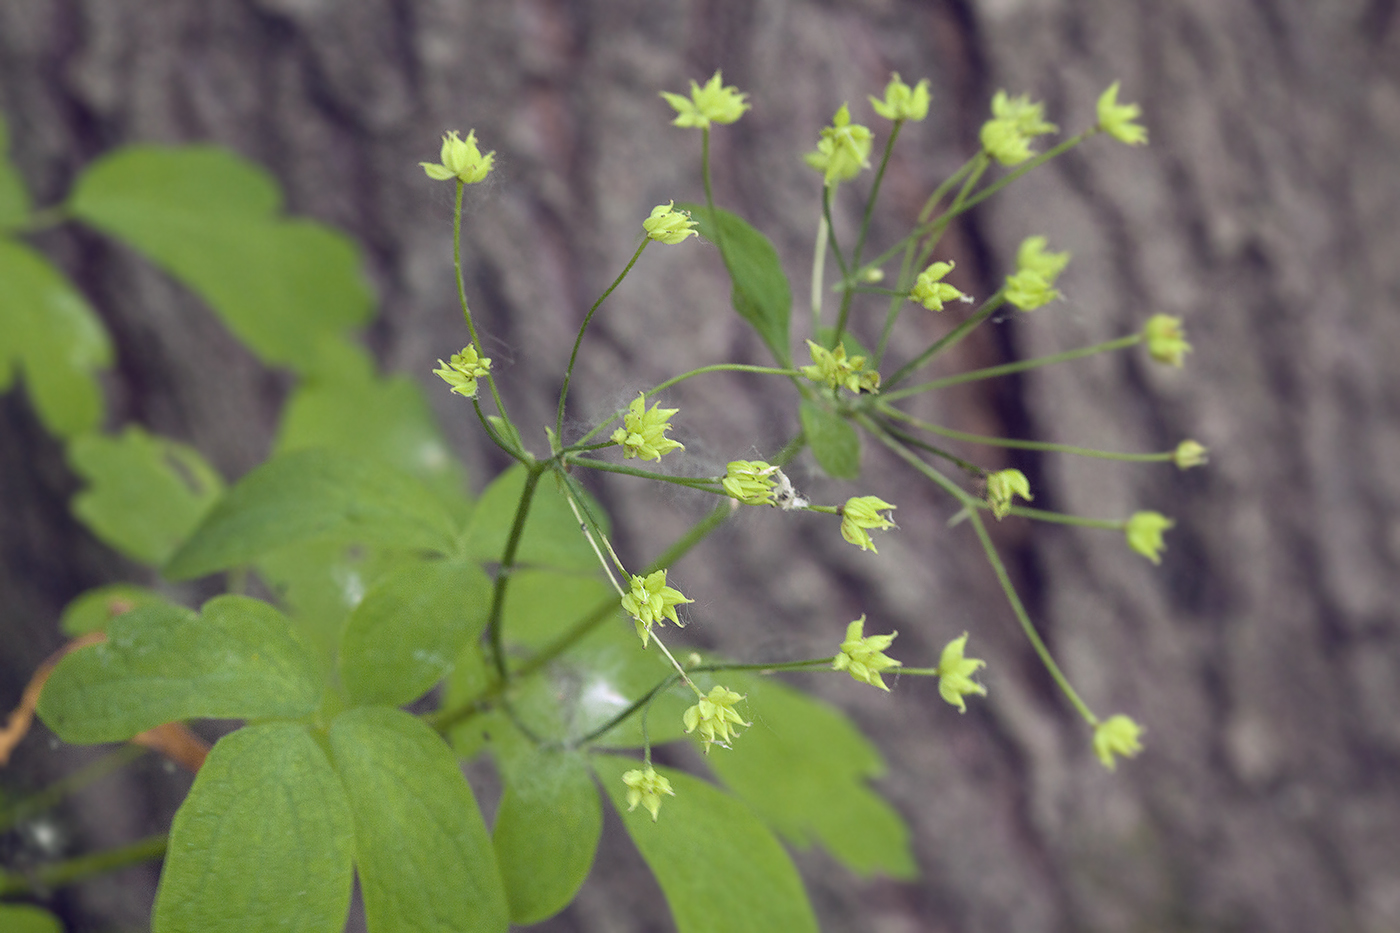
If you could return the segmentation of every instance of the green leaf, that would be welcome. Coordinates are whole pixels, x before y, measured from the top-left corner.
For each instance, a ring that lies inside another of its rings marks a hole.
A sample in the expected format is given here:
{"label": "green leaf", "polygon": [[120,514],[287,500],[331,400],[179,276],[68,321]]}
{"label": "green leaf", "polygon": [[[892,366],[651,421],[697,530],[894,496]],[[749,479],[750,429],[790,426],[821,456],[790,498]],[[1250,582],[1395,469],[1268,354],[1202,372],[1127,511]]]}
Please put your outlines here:
{"label": "green leaf", "polygon": [[63,929],[57,917],[47,911],[32,906],[0,904],[0,928],[8,933],[63,933]]}
{"label": "green leaf", "polygon": [[199,523],[223,490],[223,480],[195,449],[169,439],[150,435],[137,426],[130,426],[118,437],[90,434],[78,437],[68,446],[67,457],[71,468],[89,484],[73,498],[72,511],[99,539],[127,557],[155,567],[163,564]]}
{"label": "green leaf", "polygon": [[398,706],[415,700],[449,673],[462,650],[481,635],[486,623],[491,599],[491,581],[476,563],[460,560],[433,560],[412,562],[381,578],[354,609],[345,628],[340,651],[341,680],[355,703]]}
{"label": "green leaf", "polygon": [[220,596],[206,603],[201,614],[171,603],[150,603],[116,617],[109,623],[107,641],[72,652],[59,662],[42,691],[37,711],[48,726],[65,741],[78,744],[122,740],[167,722],[197,718],[292,718],[308,715],[318,707],[323,684],[313,658],[291,632],[288,620],[271,605],[245,596]]}
{"label": "green leaf", "polygon": [[817,462],[828,475],[838,479],[856,479],[860,472],[860,439],[854,428],[833,409],[804,399],[800,404],[800,420],[808,443]]}
{"label": "green leaf", "polygon": [[[598,567],[598,559],[582,533],[565,496],[552,476],[544,475],[538,482],[516,556],[516,564],[545,566],[565,570],[591,571]],[[501,560],[527,477],[525,467],[517,465],[502,473],[483,491],[464,535],[463,548],[468,555],[482,562],[497,562]],[[601,523],[606,535],[608,527],[606,515],[593,498],[584,494],[584,504]]]}
{"label": "green leaf", "polygon": [[593,766],[632,839],[658,881],[668,902],[679,933],[798,933],[817,930],[816,920],[800,879],[786,851],[745,805],[699,778],[668,768],[656,769],[671,782],[675,796],[664,796],[657,823],[641,806],[628,812],[623,773],[642,765],[633,759],[599,755],[592,757]]}
{"label": "green leaf", "polygon": [[791,367],[789,324],[792,303],[790,287],[777,253],[769,239],[737,215],[717,208],[719,231],[710,220],[708,208],[703,205],[687,204],[679,207],[690,211],[701,236],[719,246],[733,284],[731,300],[736,310],[756,331],[779,362]]}
{"label": "green leaf", "polygon": [[333,344],[322,347],[323,359],[314,375],[303,381],[285,404],[273,455],[320,446],[352,455],[374,455],[395,467],[419,478],[443,500],[457,522],[464,523],[470,510],[465,469],[450,451],[419,385],[405,376],[379,378],[364,350],[349,344]]}
{"label": "green leaf", "polygon": [[245,476],[215,505],[202,524],[163,569],[169,579],[187,579],[248,563],[279,548],[316,540],[332,540],[450,552],[454,526],[440,502],[419,480],[374,458],[358,458],[345,453],[312,448],[269,460]]}
{"label": "green leaf", "polygon": [[[570,630],[601,606],[609,606],[608,616],[548,666],[518,685],[514,708],[517,716],[540,734],[569,743],[592,733],[664,680],[674,671],[659,651],[642,647],[631,620],[623,620],[616,592],[598,579],[539,571],[523,571],[513,575],[503,609],[503,635],[507,642],[538,650]],[[691,701],[689,689],[678,685],[653,701],[648,717],[648,737],[643,736],[639,712],[595,741],[605,747],[637,747],[649,740],[658,745],[683,735],[682,714]]]}
{"label": "green leaf", "polygon": [[537,749],[509,770],[493,833],[493,841],[510,906],[511,921],[521,925],[541,922],[568,906],[590,871],[601,832],[602,813],[599,795],[584,756],[577,752]]}
{"label": "green leaf", "polygon": [[7,231],[21,227],[29,220],[30,198],[18,170],[9,158],[9,134],[4,115],[0,113],[0,231]]}
{"label": "green leaf", "polygon": [[63,274],[38,253],[21,244],[0,237],[0,392],[10,388],[16,369],[22,371],[32,403],[47,431],[64,438],[95,429],[103,415],[102,392],[94,373],[110,364],[112,353],[108,334],[89,305]]}
{"label": "green leaf", "polygon": [[91,589],[79,595],[64,608],[60,621],[60,628],[66,634],[74,637],[96,631],[104,631],[113,618],[139,606],[165,602],[165,598],[155,591],[145,587],[119,583]]}
{"label": "green leaf", "polygon": [[451,751],[438,735],[412,715],[379,706],[349,710],[334,721],[330,731],[331,752],[354,814],[355,858],[363,894],[368,928],[375,933],[433,930],[485,933],[507,930],[509,910],[491,842],[472,794]]}
{"label": "green leaf", "polygon": [[363,599],[366,592],[384,576],[402,565],[423,559],[417,553],[400,549],[374,548],[334,541],[313,541],[275,550],[259,558],[255,565],[258,575],[290,617],[297,631],[318,656],[326,672],[334,670],[338,661],[343,630],[351,612]]}
{"label": "green leaf", "polygon": [[268,173],[229,151],[204,145],[176,148],[131,145],[92,163],[77,180],[67,205],[75,217],[137,249],[208,302],[229,328],[265,362],[285,365],[302,373],[316,358],[317,344],[369,319],[372,300],[361,272],[359,252],[348,238],[320,224],[280,217],[280,193]]}
{"label": "green leaf", "polygon": [[918,872],[910,849],[908,828],[897,812],[869,788],[868,782],[886,771],[879,753],[842,712],[819,700],[767,678],[726,674],[730,688],[746,694],[754,725],[744,731],[732,753],[714,752],[705,762],[733,792],[792,844],[804,849],[816,841],[851,870],[863,875],[879,872],[900,878],[914,878]]}
{"label": "green leaf", "polygon": [[350,900],[353,829],[349,802],[322,749],[303,726],[288,722],[245,727],[219,740],[198,773],[187,798],[174,817],[152,921],[152,933],[245,933],[256,930],[337,933],[343,929]]}

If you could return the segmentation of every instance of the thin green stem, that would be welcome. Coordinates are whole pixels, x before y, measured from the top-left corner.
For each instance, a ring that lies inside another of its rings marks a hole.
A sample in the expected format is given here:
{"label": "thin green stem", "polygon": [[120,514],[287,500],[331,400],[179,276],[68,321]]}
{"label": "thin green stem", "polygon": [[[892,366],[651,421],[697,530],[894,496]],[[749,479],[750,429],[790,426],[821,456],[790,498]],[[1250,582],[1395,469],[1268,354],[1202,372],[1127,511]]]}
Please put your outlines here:
{"label": "thin green stem", "polygon": [[572,456],[566,461],[570,465],[577,465],[601,471],[659,481],[723,495],[721,485],[713,478],[673,476],[643,469],[582,457]]}
{"label": "thin green stem", "polygon": [[1031,620],[1018,595],[978,511],[969,511],[969,518],[997,578],[1024,632],[1047,671],[1071,703],[1090,726],[1097,726],[1099,719],[1079,696],[1054,660]]}
{"label": "thin green stem", "polygon": [[1078,695],[1053,659],[1026,611],[978,511],[984,504],[953,483],[886,432],[868,416],[857,415],[863,426],[894,452],[921,473],[933,480],[952,495],[967,508],[967,513],[986,555],[1020,625],[1048,673],[1077,710],[1091,726],[1097,725],[1098,719]]}
{"label": "thin green stem", "polygon": [[168,837],[164,833],[120,847],[41,866],[23,875],[0,875],[0,897],[59,888],[91,877],[161,858],[166,853]]}
{"label": "thin green stem", "polygon": [[917,218],[920,225],[924,224],[942,198],[970,172],[980,161],[978,157],[983,154],[979,153],[969,159],[955,172],[942,182],[926,201]]}
{"label": "thin green stem", "polygon": [[570,385],[572,374],[583,337],[595,313],[600,306],[620,284],[636,263],[650,241],[650,237],[644,237],[624,269],[591,306],[580,327],[573,346],[564,378],[559,400],[555,431],[557,437],[562,435],[562,430],[566,400]]}
{"label": "thin green stem", "polygon": [[504,682],[507,678],[507,671],[501,621],[505,597],[531,504],[541,475],[548,467],[548,462],[539,462],[528,466],[524,485],[494,583],[492,600],[486,630],[493,657],[493,662],[498,679]]}
{"label": "thin green stem", "polygon": [[884,404],[883,399],[875,404],[880,413],[903,421],[922,430],[948,438],[986,446],[1055,452],[1101,459],[1129,462],[1171,462],[1175,456],[1175,451],[1156,453],[1125,453],[1086,448],[1050,442],[1012,439],[964,432],[923,421],[891,405]]}
{"label": "thin green stem", "polygon": [[1009,514],[1049,523],[1116,531],[1124,530],[1126,522],[1119,520],[1094,519],[1086,517],[1020,506],[1011,506]]}
{"label": "thin green stem", "polygon": [[[904,121],[896,119],[888,139],[867,200],[850,261],[849,271],[844,270],[842,296],[832,347],[839,345],[846,328],[855,291],[853,276],[858,275],[861,268],[861,257],[868,235],[876,202],[891,155]],[[829,206],[824,205],[824,216],[829,216]]]}
{"label": "thin green stem", "polygon": [[1134,346],[1143,340],[1142,334],[1138,333],[1110,341],[1057,354],[967,372],[924,383],[904,389],[880,394],[882,401],[889,402],[921,393],[973,381],[988,379],[1076,359],[1100,353],[1109,352]]}
{"label": "thin green stem", "polygon": [[[453,217],[453,249],[454,269],[459,298],[472,343],[479,357],[485,357],[484,348],[479,338],[469,306],[462,267],[461,230],[462,203],[466,184],[459,178],[456,185],[455,202]],[[486,378],[498,413],[508,424],[510,420],[497,386],[495,377],[488,374]]]}
{"label": "thin green stem", "polygon": [[[884,382],[885,390],[891,389],[901,381],[924,366],[938,355],[956,345],[990,317],[1004,302],[1003,292],[999,290],[971,315],[943,337],[933,343],[918,356],[901,367]],[[886,393],[882,393],[882,398],[888,397]]]}
{"label": "thin green stem", "polygon": [[824,271],[828,233],[827,217],[824,209],[820,214],[815,243],[811,279],[811,301],[812,335],[814,339],[818,336],[824,293]]}

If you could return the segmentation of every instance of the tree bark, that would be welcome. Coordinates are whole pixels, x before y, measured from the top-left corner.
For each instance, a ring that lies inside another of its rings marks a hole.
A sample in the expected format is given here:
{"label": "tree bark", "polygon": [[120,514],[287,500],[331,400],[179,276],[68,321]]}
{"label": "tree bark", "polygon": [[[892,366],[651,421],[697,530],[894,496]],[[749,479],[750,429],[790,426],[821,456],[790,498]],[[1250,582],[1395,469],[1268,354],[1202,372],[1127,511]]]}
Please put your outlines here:
{"label": "tree bark", "polygon": [[[674,128],[658,94],[715,71],[750,94],[752,112],[712,134],[717,199],[773,238],[795,287],[794,333],[803,334],[820,180],[799,160],[844,100],[860,122],[892,71],[933,82],[930,119],[906,127],[871,242],[896,238],[936,184],[974,151],[991,92],[1029,93],[1067,133],[1091,124],[1098,92],[1121,78],[1121,100],[1141,101],[1152,145],[1133,150],[1100,139],[1032,174],[952,230],[943,247],[970,293],[990,295],[1032,233],[1075,255],[1055,305],[1005,318],[959,352],[958,367],[1036,356],[1136,331],[1151,313],[1181,315],[1195,348],[1182,372],[1157,366],[1135,351],[924,399],[918,410],[957,428],[1133,451],[1167,450],[1189,435],[1211,447],[1211,466],[1190,472],[972,449],[979,463],[1025,469],[1042,507],[1113,518],[1152,508],[1176,518],[1161,568],[1150,567],[1113,533],[1006,521],[994,530],[1036,622],[1090,707],[1144,722],[1146,752],[1107,774],[1089,750],[1089,732],[1040,671],[968,528],[946,526],[956,507],[880,450],[867,449],[858,490],[823,478],[804,457],[793,479],[821,502],[874,493],[897,503],[900,532],[882,537],[879,557],[852,549],[817,518],[750,509],[677,568],[697,606],[685,638],[747,658],[827,654],[849,620],[867,612],[873,631],[900,631],[895,653],[912,665],[967,629],[991,693],[957,717],[928,684],[908,677],[887,696],[831,677],[802,682],[852,713],[889,757],[883,789],[910,822],[923,877],[915,884],[853,878],[816,853],[798,856],[826,929],[992,931],[1200,929],[1391,931],[1400,919],[1400,480],[1384,466],[1400,459],[1400,265],[1400,26],[1391,0],[1335,3],[1087,0],[648,2],[329,0],[11,0],[0,7],[0,95],[17,161],[41,205],[59,200],[82,165],[126,142],[219,142],[272,169],[292,210],[344,228],[361,241],[382,311],[367,335],[385,368],[422,376],[465,341],[453,288],[448,188],[422,176],[444,130],[474,128],[500,168],[469,200],[463,231],[469,294],[515,418],[546,424],[578,322],[636,248],[639,220],[665,200],[700,200],[698,133]],[[119,361],[108,380],[112,425],[133,421],[196,445],[231,479],[266,455],[286,377],[263,371],[191,296],[131,255],[81,231],[34,238],[79,281],[115,336]],[[1,700],[17,697],[27,672],[58,644],[57,611],[82,588],[141,573],[109,556],[65,512],[75,484],[17,393],[0,400]],[[732,310],[717,253],[694,243],[650,251],[590,330],[571,396],[581,425],[670,375],[713,361],[766,362],[762,347]],[[721,473],[727,460],[773,453],[797,428],[792,397],[752,377],[714,375],[673,389],[692,472]],[[579,901],[543,930],[667,929],[665,905],[615,824]],[[607,480],[595,487],[614,513],[622,552],[645,560],[709,504]],[[112,839],[141,821],[118,813],[173,806],[181,785],[152,771],[71,817],[70,833]],[[462,407],[438,384],[430,396],[479,488],[499,466]],[[144,921],[145,900],[77,892],[64,904],[79,929]],[[902,318],[895,345],[917,349],[947,325],[916,308]],[[38,776],[71,766],[31,747],[24,766]],[[840,200],[836,232],[849,240],[860,218]],[[879,323],[857,322],[856,332],[873,343]]]}

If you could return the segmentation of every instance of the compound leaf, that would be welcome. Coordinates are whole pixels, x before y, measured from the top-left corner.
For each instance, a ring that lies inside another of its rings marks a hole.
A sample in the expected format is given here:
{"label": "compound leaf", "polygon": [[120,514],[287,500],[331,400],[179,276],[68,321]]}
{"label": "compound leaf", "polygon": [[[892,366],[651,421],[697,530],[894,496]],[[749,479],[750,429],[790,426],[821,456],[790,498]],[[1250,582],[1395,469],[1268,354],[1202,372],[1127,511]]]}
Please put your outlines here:
{"label": "compound leaf", "polygon": [[491,581],[477,563],[461,560],[415,561],[394,570],[375,583],[351,613],[342,637],[339,659],[342,680],[352,699],[359,703],[398,706],[415,700],[450,672],[462,650],[480,635],[486,623],[491,597]]}
{"label": "compound leaf", "polygon": [[318,223],[281,217],[278,186],[265,171],[229,151],[212,146],[166,147],[129,145],[94,162],[78,177],[67,206],[75,217],[138,250],[209,303],[229,328],[263,360],[304,372],[317,357],[317,344],[369,319],[372,299],[360,270],[359,253],[350,239]]}
{"label": "compound leaf", "polygon": [[65,741],[76,744],[123,740],[167,722],[197,718],[292,718],[308,715],[319,705],[323,683],[313,658],[291,632],[289,620],[269,604],[243,596],[220,596],[206,603],[201,614],[167,602],[150,602],[111,619],[106,641],[73,651],[59,662],[45,685],[37,708],[42,719]]}
{"label": "compound leaf", "polygon": [[357,457],[343,452],[319,448],[297,451],[269,460],[246,475],[213,507],[202,524],[163,569],[170,579],[186,579],[250,563],[259,557],[288,546],[316,540],[333,540],[448,552],[452,547],[454,524],[439,499],[416,478],[373,457]]}
{"label": "compound leaf", "polygon": [[134,560],[156,566],[163,564],[197,525],[223,491],[222,478],[195,449],[166,438],[151,435],[134,425],[115,438],[92,433],[78,437],[68,446],[67,457],[74,471],[89,484],[73,498],[72,511],[101,541]]}
{"label": "compound leaf", "polygon": [[636,760],[596,754],[592,765],[633,841],[664,891],[679,933],[798,933],[817,930],[816,920],[801,881],[786,851],[762,822],[744,804],[706,782],[679,770],[656,768],[671,784],[675,796],[664,796],[657,822],[641,807],[628,811],[623,773],[641,766]]}
{"label": "compound leaf", "polygon": [[863,875],[880,872],[901,878],[913,878],[917,871],[909,845],[909,830],[897,812],[869,787],[868,781],[884,774],[884,764],[877,750],[838,709],[771,679],[726,674],[731,688],[746,693],[753,726],[745,730],[734,754],[711,753],[705,761],[721,780],[784,838],[802,849],[817,841],[848,868]]}
{"label": "compound leaf", "polygon": [[32,403],[45,428],[59,437],[69,437],[95,429],[103,415],[102,392],[94,373],[110,364],[112,353],[109,337],[95,313],[66,277],[37,252],[11,240],[0,238],[0,392],[10,388],[17,370],[22,371]]}
{"label": "compound leaf", "polygon": [[355,860],[363,893],[368,928],[375,933],[415,933],[426,930],[468,933],[504,933],[509,923],[509,909],[493,849],[476,802],[451,751],[438,735],[412,715],[384,707],[364,707],[344,712],[330,726],[331,753],[354,815]]}
{"label": "compound leaf", "polygon": [[152,933],[246,933],[253,930],[296,931],[300,933],[338,933],[344,926],[350,898],[353,824],[345,793],[324,752],[302,724],[270,723],[245,727],[218,740],[198,773],[188,796],[174,818],[153,916]]}

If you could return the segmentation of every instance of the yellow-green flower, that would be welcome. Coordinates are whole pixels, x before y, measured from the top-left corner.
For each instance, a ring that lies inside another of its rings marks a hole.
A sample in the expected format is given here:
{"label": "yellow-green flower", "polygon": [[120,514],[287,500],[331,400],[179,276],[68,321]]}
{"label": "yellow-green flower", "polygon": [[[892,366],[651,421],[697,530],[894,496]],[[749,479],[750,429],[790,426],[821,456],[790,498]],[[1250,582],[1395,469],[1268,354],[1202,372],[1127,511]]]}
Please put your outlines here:
{"label": "yellow-green flower", "polygon": [[1145,325],[1142,333],[1146,342],[1149,355],[1156,361],[1177,367],[1182,367],[1185,353],[1191,352],[1192,347],[1185,339],[1180,318],[1164,314],[1156,314],[1149,318]]}
{"label": "yellow-green flower", "polygon": [[733,726],[749,726],[732,706],[745,696],[717,685],[695,705],[687,709],[683,715],[683,723],[688,734],[698,729],[704,744],[704,750],[707,755],[712,745],[717,744],[729,749],[731,739],[737,736]]}
{"label": "yellow-green flower", "polygon": [[661,803],[661,794],[674,796],[674,792],[668,779],[656,772],[654,768],[648,764],[645,769],[636,769],[623,773],[622,780],[628,789],[627,793],[628,809],[630,813],[639,803],[652,815],[653,823],[657,820]]}
{"label": "yellow-green flower", "polygon": [[1067,252],[1054,253],[1046,250],[1046,239],[1042,236],[1032,236],[1023,241],[1018,250],[1017,259],[1018,267],[1016,272],[1008,277],[1004,289],[1004,296],[1009,303],[1023,311],[1034,310],[1060,297],[1060,292],[1054,288],[1055,280],[1068,263],[1071,255]]}
{"label": "yellow-green flower", "polygon": [[824,184],[829,187],[836,183],[854,178],[864,168],[868,167],[873,135],[866,126],[851,123],[848,106],[844,103],[834,116],[832,126],[823,129],[816,150],[805,155],[804,159],[808,165],[824,175]]}
{"label": "yellow-green flower", "polygon": [[631,403],[629,410],[624,416],[624,426],[616,430],[611,437],[612,442],[623,446],[625,458],[655,459],[659,462],[663,455],[675,449],[685,449],[682,444],[665,436],[671,427],[669,420],[679,409],[661,409],[656,402],[649,411],[645,407],[645,394],[640,392],[638,398]]}
{"label": "yellow-green flower", "polygon": [[458,353],[453,355],[449,363],[438,360],[440,368],[433,371],[452,387],[451,391],[469,398],[475,398],[478,390],[477,379],[489,373],[492,361],[490,358],[480,358],[474,346],[466,346]]}
{"label": "yellow-green flower", "polygon": [[1208,449],[1196,441],[1188,439],[1181,442],[1176,448],[1173,454],[1173,461],[1179,469],[1184,470],[1206,464],[1208,460]]}
{"label": "yellow-green flower", "polygon": [[1124,525],[1125,537],[1130,548],[1156,564],[1161,562],[1160,551],[1164,548],[1163,533],[1174,526],[1175,522],[1160,513],[1153,511],[1140,511],[1132,515]]}
{"label": "yellow-green flower", "polygon": [[1096,725],[1093,738],[1093,748],[1103,765],[1111,771],[1116,769],[1115,755],[1126,757],[1135,757],[1142,749],[1139,738],[1143,730],[1136,722],[1124,715],[1116,715]]}
{"label": "yellow-green flower", "polygon": [[932,264],[920,273],[910,294],[911,299],[921,304],[928,310],[937,311],[943,310],[945,302],[955,300],[971,302],[971,298],[952,285],[941,281],[956,265],[951,262],[940,262]]}
{"label": "yellow-green flower", "polygon": [[994,96],[992,103],[993,118],[982,125],[980,138],[984,151],[1003,165],[1012,166],[1029,159],[1034,153],[1030,146],[1031,140],[1036,136],[1057,131],[1058,127],[1043,120],[1043,104],[1031,102],[1027,94],[1011,99],[1004,90],[998,90]]}
{"label": "yellow-green flower", "polygon": [[946,702],[958,708],[960,713],[965,713],[966,707],[964,696],[973,694],[986,695],[986,687],[973,681],[971,677],[977,670],[985,665],[985,660],[964,658],[964,650],[969,634],[965,633],[947,644],[942,651],[937,669],[940,695]]}
{"label": "yellow-green flower", "polygon": [[1071,255],[1068,251],[1060,252],[1051,252],[1046,249],[1048,241],[1045,236],[1036,235],[1025,238],[1018,248],[1017,259],[1018,270],[1032,270],[1052,283],[1070,262]]}
{"label": "yellow-green flower", "polygon": [[1143,126],[1131,122],[1141,115],[1141,107],[1136,104],[1117,104],[1117,95],[1120,83],[1115,81],[1100,97],[1097,102],[1097,112],[1098,128],[1124,143],[1130,145],[1141,145],[1147,142],[1147,131]]}
{"label": "yellow-green flower", "polygon": [[853,679],[872,685],[888,692],[888,688],[880,676],[882,672],[891,668],[901,666],[901,662],[882,653],[892,642],[897,635],[897,631],[886,635],[863,636],[863,626],[866,618],[863,614],[859,619],[849,623],[846,633],[846,637],[832,663],[833,670],[846,670]]}
{"label": "yellow-green flower", "polygon": [[998,90],[994,95],[991,105],[993,118],[1010,120],[1019,132],[1029,138],[1059,131],[1057,126],[1043,119],[1043,102],[1032,102],[1026,94],[1012,98],[1003,90]]}
{"label": "yellow-green flower", "polygon": [[841,533],[846,541],[863,549],[878,553],[869,534],[867,529],[883,530],[896,527],[887,513],[898,507],[874,496],[849,498],[840,511],[842,516]]}
{"label": "yellow-green flower", "polygon": [[677,112],[678,116],[673,121],[673,125],[681,127],[708,128],[711,123],[733,124],[752,106],[744,100],[747,95],[733,86],[723,87],[721,72],[717,70],[710,80],[702,88],[693,79],[690,83],[692,92],[689,99],[681,95],[662,91],[661,95]]}
{"label": "yellow-green flower", "polygon": [[735,461],[727,464],[726,476],[721,479],[721,485],[732,498],[749,505],[774,505],[775,483],[774,474],[778,473],[778,468],[763,461]]}
{"label": "yellow-green flower", "polygon": [[1013,496],[1018,496],[1027,501],[1033,500],[1027,477],[1018,469],[1006,469],[990,473],[986,476],[986,497],[995,518],[1000,520],[1010,513]]}
{"label": "yellow-green flower", "polygon": [[912,89],[902,81],[898,73],[894,73],[885,90],[885,97],[883,101],[870,97],[871,104],[879,116],[892,121],[906,120],[921,121],[927,116],[930,102],[929,83],[928,79],[923,79]]}
{"label": "yellow-green flower", "polygon": [[648,238],[670,245],[680,244],[686,237],[699,235],[694,229],[695,221],[691,220],[688,212],[675,210],[673,200],[666,205],[658,205],[654,207],[649,217],[642,222]]}
{"label": "yellow-green flower", "polygon": [[866,357],[857,355],[847,358],[844,344],[840,344],[833,350],[829,350],[809,339],[807,343],[814,364],[802,367],[800,371],[812,381],[826,385],[833,390],[843,386],[853,393],[866,392],[872,393],[877,392],[880,384],[879,372],[865,370]]}
{"label": "yellow-green flower", "polygon": [[494,151],[483,155],[478,148],[473,129],[464,141],[455,130],[444,135],[440,154],[441,164],[420,163],[429,177],[435,180],[447,180],[455,178],[466,184],[481,182],[493,169]]}
{"label": "yellow-green flower", "polygon": [[994,119],[984,123],[980,130],[979,137],[983,149],[988,156],[1005,166],[1014,166],[1029,159],[1034,153],[1030,146],[1030,141],[1017,127],[1016,123],[1010,120]]}
{"label": "yellow-green flower", "polygon": [[643,577],[636,575],[630,575],[630,591],[621,597],[621,605],[633,618],[636,630],[644,645],[648,644],[653,625],[669,619],[678,626],[683,626],[674,607],[693,602],[676,589],[667,585],[667,571],[662,569]]}

